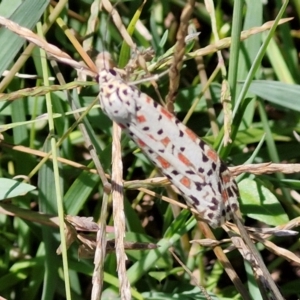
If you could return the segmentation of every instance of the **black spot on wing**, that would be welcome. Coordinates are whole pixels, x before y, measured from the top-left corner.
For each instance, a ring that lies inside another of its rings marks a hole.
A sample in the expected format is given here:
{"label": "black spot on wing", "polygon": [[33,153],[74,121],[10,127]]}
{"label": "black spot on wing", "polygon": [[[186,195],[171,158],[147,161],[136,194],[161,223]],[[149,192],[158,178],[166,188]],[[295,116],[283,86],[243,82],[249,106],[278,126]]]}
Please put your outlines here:
{"label": "black spot on wing", "polygon": [[202,187],[205,186],[205,183],[203,183],[195,181],[194,184],[195,182],[196,188],[199,192],[200,191],[204,188]]}
{"label": "black spot on wing", "polygon": [[194,175],[195,173],[195,172],[191,170],[187,170],[186,173],[187,174]]}
{"label": "black spot on wing", "polygon": [[206,145],[200,138],[199,141],[199,145],[202,151],[204,151],[205,145]]}
{"label": "black spot on wing", "polygon": [[220,168],[220,172],[222,173],[228,170],[228,169],[226,165],[223,161],[221,161]]}
{"label": "black spot on wing", "polygon": [[217,166],[215,162],[212,162],[211,167],[212,170],[215,171]]}
{"label": "black spot on wing", "polygon": [[234,204],[231,204],[231,210],[233,211],[237,211],[238,209],[238,205],[236,203],[232,203]]}
{"label": "black spot on wing", "polygon": [[202,156],[202,160],[205,164],[206,163],[210,160],[209,159],[204,153]]}
{"label": "black spot on wing", "polygon": [[172,180],[172,176],[168,174],[165,174],[166,177],[170,180]]}
{"label": "black spot on wing", "polygon": [[238,186],[237,185],[235,181],[234,180],[234,184],[232,184],[232,187],[234,194],[238,196],[239,194]]}
{"label": "black spot on wing", "polygon": [[209,208],[213,211],[219,210],[218,209],[219,205],[219,201],[214,197],[211,198],[211,204],[210,202]]}
{"label": "black spot on wing", "polygon": [[198,171],[200,174],[204,173],[204,168],[200,167],[199,166]]}
{"label": "black spot on wing", "polygon": [[219,194],[222,194],[222,185],[220,181],[218,181],[218,190]]}
{"label": "black spot on wing", "polygon": [[209,213],[208,212],[207,217],[211,220],[215,219],[215,217],[214,213]]}
{"label": "black spot on wing", "polygon": [[227,188],[226,190],[229,197],[230,198],[234,196],[233,191],[232,192],[231,188]]}
{"label": "black spot on wing", "polygon": [[209,169],[209,171],[207,173],[208,176],[211,176],[213,174],[213,170],[211,169]]}
{"label": "black spot on wing", "polygon": [[111,69],[108,70],[109,72],[110,73],[114,76],[118,75],[117,74],[115,70]]}
{"label": "black spot on wing", "polygon": [[195,196],[191,195],[189,197],[192,201],[194,206],[200,206],[200,202]]}

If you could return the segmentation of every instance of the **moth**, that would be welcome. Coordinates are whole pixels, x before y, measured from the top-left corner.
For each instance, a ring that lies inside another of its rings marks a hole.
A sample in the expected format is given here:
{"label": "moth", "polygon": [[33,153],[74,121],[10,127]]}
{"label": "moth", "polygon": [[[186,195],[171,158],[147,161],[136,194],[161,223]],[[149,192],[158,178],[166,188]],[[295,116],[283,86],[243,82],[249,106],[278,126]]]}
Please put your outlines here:
{"label": "moth", "polygon": [[127,83],[120,77],[114,69],[110,68],[106,65],[99,72],[98,78],[100,89],[99,97],[101,106],[105,114],[122,128],[153,163],[177,188],[189,206],[195,209],[199,218],[205,221],[214,228],[222,225],[226,220],[230,220],[233,213],[239,209],[238,198],[239,193],[237,185],[227,166],[221,160],[216,152],[166,109],[136,87]]}

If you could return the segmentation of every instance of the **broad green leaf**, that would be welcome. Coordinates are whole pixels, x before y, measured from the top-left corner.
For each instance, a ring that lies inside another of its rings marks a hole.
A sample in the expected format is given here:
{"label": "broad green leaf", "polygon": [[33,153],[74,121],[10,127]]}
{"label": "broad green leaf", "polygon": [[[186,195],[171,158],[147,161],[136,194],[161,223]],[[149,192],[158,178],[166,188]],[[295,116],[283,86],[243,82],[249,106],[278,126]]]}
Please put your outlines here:
{"label": "broad green leaf", "polygon": [[[0,15],[6,17],[20,25],[31,29],[34,27],[44,12],[50,0],[25,0],[20,3],[15,3],[18,1],[6,1],[1,3]],[[25,42],[25,39],[22,38],[6,29],[3,26],[0,30],[0,43],[1,47],[0,62],[0,75],[7,69],[14,58],[22,46]]]}
{"label": "broad green leaf", "polygon": [[14,0],[14,2],[13,2],[10,0],[2,0],[4,1],[0,2],[0,8],[1,16],[8,17],[14,14],[14,12],[18,10],[22,3],[22,0]]}
{"label": "broad green leaf", "polygon": [[279,105],[285,108],[288,108],[293,110],[300,111],[300,85],[292,84],[288,84],[276,81],[260,80],[254,80],[251,84],[249,89],[251,92],[265,100],[267,100],[272,103]]}
{"label": "broad green leaf", "polygon": [[268,189],[259,181],[253,180],[247,178],[243,180],[238,184],[240,192],[241,204],[241,209],[243,213],[252,218],[273,226],[275,226],[287,223],[289,220],[280,203],[273,193]]}
{"label": "broad green leaf", "polygon": [[0,200],[2,200],[19,196],[22,196],[35,189],[36,189],[36,187],[25,183],[20,182],[16,180],[5,178],[0,178]]}

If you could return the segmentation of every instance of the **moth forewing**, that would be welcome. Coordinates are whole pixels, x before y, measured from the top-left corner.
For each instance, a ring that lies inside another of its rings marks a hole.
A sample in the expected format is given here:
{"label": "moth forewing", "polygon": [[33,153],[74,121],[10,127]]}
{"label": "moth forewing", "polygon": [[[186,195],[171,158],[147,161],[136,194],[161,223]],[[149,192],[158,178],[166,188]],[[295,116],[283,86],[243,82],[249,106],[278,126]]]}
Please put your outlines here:
{"label": "moth forewing", "polygon": [[199,217],[215,228],[231,218],[231,213],[238,209],[237,192],[236,184],[228,169],[218,156],[216,152],[203,142],[200,138],[177,119],[173,115],[147,95],[139,91],[136,87],[129,85],[117,75],[113,69],[102,69],[99,73],[100,95],[100,103],[105,113],[114,121],[119,124],[169,180],[175,185],[190,206],[194,207],[199,212]]}

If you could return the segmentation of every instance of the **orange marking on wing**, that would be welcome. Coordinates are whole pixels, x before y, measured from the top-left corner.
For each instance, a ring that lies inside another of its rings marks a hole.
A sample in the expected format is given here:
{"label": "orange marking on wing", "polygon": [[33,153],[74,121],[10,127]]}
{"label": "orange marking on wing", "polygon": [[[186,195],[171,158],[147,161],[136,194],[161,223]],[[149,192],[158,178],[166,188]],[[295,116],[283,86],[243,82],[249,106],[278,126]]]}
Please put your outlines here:
{"label": "orange marking on wing", "polygon": [[151,103],[152,101],[153,100],[149,97],[146,97],[146,101],[147,103]]}
{"label": "orange marking on wing", "polygon": [[228,197],[229,198],[226,190],[223,190],[222,193],[222,198],[224,203],[228,201]]}
{"label": "orange marking on wing", "polygon": [[198,137],[197,136],[193,131],[188,128],[187,127],[185,131],[188,136],[195,142],[196,141]]}
{"label": "orange marking on wing", "polygon": [[207,156],[212,160],[215,162],[217,162],[218,158],[218,156],[216,152],[214,150],[210,149],[209,149],[207,153]]}
{"label": "orange marking on wing", "polygon": [[144,115],[140,115],[138,116],[137,117],[137,121],[140,123],[146,122],[146,117]]}
{"label": "orange marking on wing", "polygon": [[226,183],[230,182],[231,178],[227,173],[226,175],[222,175],[222,179],[224,183]]}
{"label": "orange marking on wing", "polygon": [[141,139],[137,139],[137,142],[140,147],[145,147],[146,145]]}
{"label": "orange marking on wing", "polygon": [[165,160],[165,159],[160,156],[156,156],[158,157],[156,158],[164,169],[166,169],[170,167],[170,163]]}
{"label": "orange marking on wing", "polygon": [[185,187],[190,188],[191,184],[191,181],[186,177],[182,177],[182,179],[180,179],[180,181]]}
{"label": "orange marking on wing", "polygon": [[170,143],[170,139],[168,137],[166,137],[164,138],[160,141],[164,146],[166,146]]}
{"label": "orange marking on wing", "polygon": [[169,119],[172,119],[174,117],[170,112],[165,109],[166,108],[161,107],[161,113],[166,117]]}
{"label": "orange marking on wing", "polygon": [[186,166],[190,166],[192,165],[188,158],[181,153],[179,153],[178,156],[179,160],[185,164]]}

